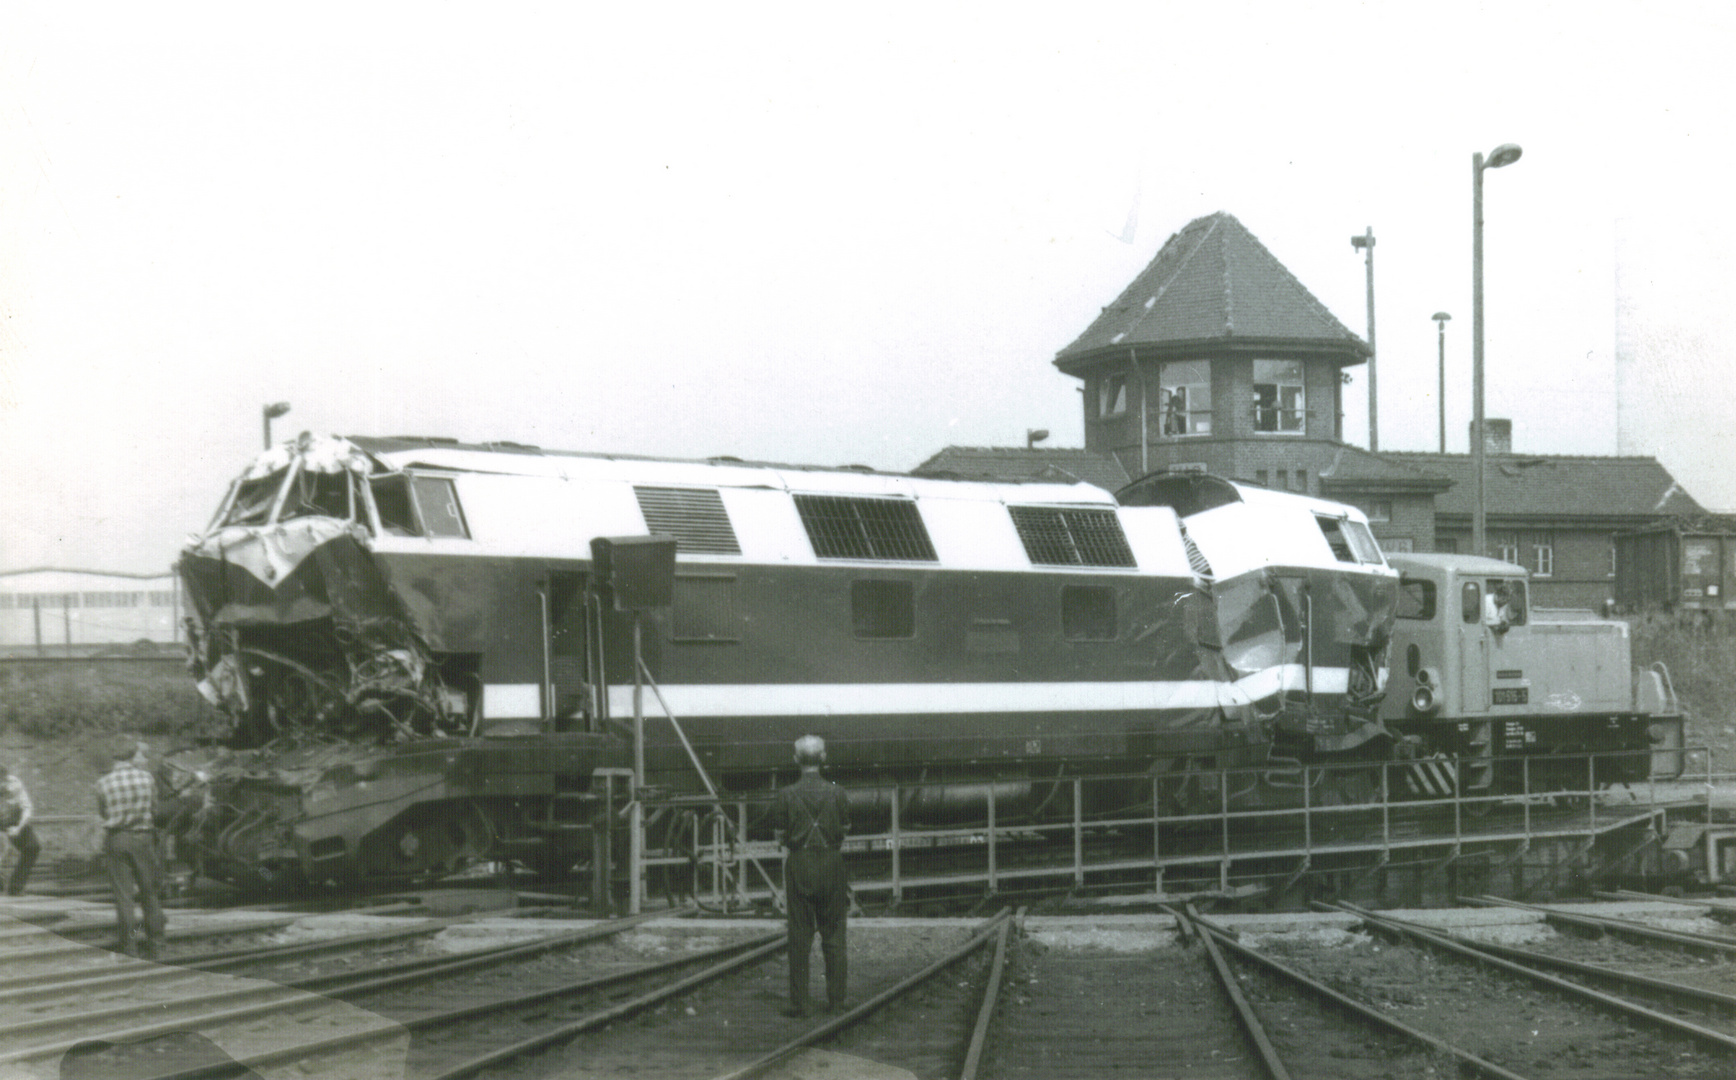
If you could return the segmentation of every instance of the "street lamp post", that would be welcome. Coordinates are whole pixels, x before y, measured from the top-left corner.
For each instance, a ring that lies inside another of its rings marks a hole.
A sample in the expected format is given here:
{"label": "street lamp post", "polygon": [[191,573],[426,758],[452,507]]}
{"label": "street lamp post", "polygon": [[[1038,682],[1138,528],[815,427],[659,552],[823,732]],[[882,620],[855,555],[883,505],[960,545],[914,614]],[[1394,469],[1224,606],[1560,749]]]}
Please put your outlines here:
{"label": "street lamp post", "polygon": [[1375,241],[1371,226],[1367,226],[1363,235],[1355,235],[1350,238],[1353,249],[1365,251],[1366,277],[1367,341],[1370,351],[1367,369],[1369,401],[1369,451],[1378,452],[1378,425],[1374,272],[1373,264]]}
{"label": "street lamp post", "polygon": [[1473,403],[1472,450],[1477,481],[1473,523],[1473,554],[1486,557],[1486,466],[1484,393],[1483,241],[1483,174],[1486,169],[1500,168],[1519,160],[1523,150],[1516,143],[1497,145],[1486,161],[1480,152],[1473,155]]}
{"label": "street lamp post", "polygon": [[1449,313],[1440,310],[1431,317],[1438,325],[1438,345],[1439,349],[1438,368],[1439,452],[1444,455],[1446,451],[1446,431],[1445,400],[1446,387],[1444,357],[1444,325],[1452,318]]}
{"label": "street lamp post", "polygon": [[262,406],[262,417],[264,448],[268,449],[272,446],[271,429],[271,421],[275,418],[284,415],[290,411],[290,402],[278,402]]}

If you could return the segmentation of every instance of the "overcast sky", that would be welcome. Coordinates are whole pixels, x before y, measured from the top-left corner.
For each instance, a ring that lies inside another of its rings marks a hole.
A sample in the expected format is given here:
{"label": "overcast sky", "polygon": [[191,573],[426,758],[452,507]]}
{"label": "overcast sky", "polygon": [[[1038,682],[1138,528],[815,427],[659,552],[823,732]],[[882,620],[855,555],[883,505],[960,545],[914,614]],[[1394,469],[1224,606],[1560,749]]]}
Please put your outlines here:
{"label": "overcast sky", "polygon": [[[1436,448],[1436,310],[1448,310],[1448,448],[1464,451],[1470,408],[1470,154],[1512,141],[1524,158],[1486,178],[1489,415],[1512,417],[1520,451],[1657,454],[1704,504],[1736,508],[1736,349],[1732,348],[1736,207],[1729,198],[1736,38],[1727,5],[1551,4],[1442,5],[1341,3],[1069,5],[1067,15],[1020,16],[1004,5],[700,6],[478,4],[86,5],[14,1],[0,11],[0,566],[165,568],[260,441],[260,405],[291,401],[276,431],[444,435],[572,449],[911,468],[944,445],[1021,445],[1027,428],[1049,428],[1054,445],[1082,445],[1078,386],[1050,363],[1184,223],[1220,209],[1233,213],[1352,330],[1365,330],[1363,262],[1348,237],[1375,228],[1383,449]],[[1366,388],[1346,387],[1347,439],[1366,443]],[[1616,343],[1632,360],[1618,417]]]}

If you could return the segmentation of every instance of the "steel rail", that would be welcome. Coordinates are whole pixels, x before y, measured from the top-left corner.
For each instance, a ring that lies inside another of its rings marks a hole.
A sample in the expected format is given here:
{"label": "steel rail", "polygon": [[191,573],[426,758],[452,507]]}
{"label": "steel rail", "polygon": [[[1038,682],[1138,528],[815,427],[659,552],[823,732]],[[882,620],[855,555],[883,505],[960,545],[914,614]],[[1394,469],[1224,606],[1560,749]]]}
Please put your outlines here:
{"label": "steel rail", "polygon": [[1002,922],[997,935],[994,955],[989,976],[960,1075],[959,1080],[975,1080],[986,1043],[988,1030],[998,1005],[998,998],[1005,971],[1008,938],[1013,925],[1013,919]]}
{"label": "steel rail", "polygon": [[1469,898],[1464,902],[1487,907],[1506,907],[1542,913],[1548,922],[1627,935],[1651,941],[1670,943],[1687,948],[1708,950],[1736,958],[1736,939],[1659,929],[1637,921],[1612,917],[1562,911],[1558,909],[1488,896]]}
{"label": "steel rail", "polygon": [[[180,941],[263,932],[285,928],[307,916],[293,916],[236,926],[218,926],[184,927],[166,931],[165,941]],[[8,962],[49,957],[88,950],[111,951],[87,942],[72,940],[68,931],[49,928],[45,928],[39,932],[56,936],[62,940],[37,946],[4,951],[0,953]],[[92,928],[80,928],[87,932],[91,930],[113,929],[113,923]]]}
{"label": "steel rail", "polygon": [[1216,937],[1217,943],[1228,948],[1237,955],[1325,999],[1329,1002],[1373,1024],[1402,1035],[1428,1048],[1447,1054],[1479,1074],[1502,1080],[1528,1080],[1524,1076],[1487,1061],[1439,1037],[1406,1024],[1374,1008],[1332,989],[1303,973],[1240,943],[1229,929],[1204,916],[1195,916],[1196,925]]}
{"label": "steel rail", "polygon": [[1715,916],[1736,916],[1736,902],[1720,898],[1693,898],[1654,894],[1621,889],[1610,891],[1594,891],[1593,895],[1600,899],[1616,901],[1646,901],[1704,908]]}
{"label": "steel rail", "polygon": [[[414,926],[359,933],[290,944],[230,950],[190,959],[126,960],[102,974],[93,975],[89,970],[58,971],[0,979],[0,1002],[46,993],[98,989],[156,977],[164,966],[204,972],[220,972],[251,964],[334,952],[358,945],[370,945],[437,933],[449,927],[492,917],[513,917],[496,912],[483,912],[426,920]],[[513,914],[524,914],[548,909],[519,909]]]}
{"label": "steel rail", "polygon": [[[730,944],[668,960],[538,990],[507,998],[475,1004],[398,1022],[398,1030],[415,1031],[442,1026],[567,996],[580,994],[748,950],[756,957],[787,941],[787,935],[782,931]],[[143,1078],[147,1080],[210,1080],[246,1069],[254,1069],[301,1062],[314,1055],[343,1049],[381,1037],[381,1031],[362,1031],[326,1038],[244,1058]],[[730,970],[747,961],[741,956],[727,963]]]}
{"label": "steel rail", "polygon": [[1461,934],[1435,929],[1389,915],[1381,915],[1384,919],[1436,934],[1444,938],[1523,964],[1552,967],[1590,979],[1598,979],[1624,986],[1644,989],[1693,1001],[1697,1005],[1708,1005],[1736,1012],[1736,995],[1687,985],[1602,965],[1569,959],[1514,946],[1476,940]]}
{"label": "steel rail", "polygon": [[707,969],[670,985],[561,1027],[523,1040],[454,1066],[427,1080],[460,1080],[492,1066],[623,1018],[721,977],[739,968],[766,958],[787,947],[787,934],[778,931],[763,944],[731,960]]}
{"label": "steel rail", "polygon": [[[718,1076],[713,1080],[746,1080],[781,1062],[800,1050],[816,1043],[849,1026],[982,947],[995,936],[1000,926],[1010,918],[1011,910],[1003,908],[969,939],[955,950],[852,1009],[835,1017],[793,1040],[742,1066]],[[455,1080],[466,1074],[441,1075],[434,1080]]]}
{"label": "steel rail", "polygon": [[[456,957],[409,961],[372,971],[339,973],[289,982],[244,987],[175,1000],[174,1005],[204,1004],[262,998],[267,1000],[182,1019],[169,1019],[140,1028],[120,1030],[126,1041],[187,1029],[192,1023],[228,1022],[325,999],[312,993],[315,988],[326,989],[327,996],[367,993],[425,979],[555,950],[612,934],[668,913],[647,913],[580,931]],[[111,1021],[142,1013],[160,1012],[167,1002],[151,1000],[70,1016],[49,1016],[0,1027],[0,1037]],[[47,1051],[41,1046],[0,1053],[0,1063],[37,1056]],[[63,1050],[97,1035],[87,1031],[82,1039],[55,1045]],[[121,1041],[120,1037],[108,1035],[109,1041]],[[393,972],[381,977],[381,970]]]}
{"label": "steel rail", "polygon": [[1244,1034],[1258,1054],[1263,1068],[1270,1080],[1290,1080],[1290,1075],[1252,1005],[1242,991],[1213,937],[1195,924],[1199,916],[1193,905],[1187,904],[1184,914],[1164,905],[1159,905],[1176,920],[1178,927],[1189,927],[1205,948],[1212,969],[1221,988],[1229,1000]]}
{"label": "steel rail", "polygon": [[1714,1030],[1593,989],[1534,968],[1502,958],[1477,946],[1462,943],[1415,925],[1380,915],[1346,902],[1340,902],[1334,907],[1357,915],[1370,925],[1386,927],[1419,941],[1517,975],[1619,1013],[1676,1031],[1732,1051],[1736,1051],[1736,1035]]}

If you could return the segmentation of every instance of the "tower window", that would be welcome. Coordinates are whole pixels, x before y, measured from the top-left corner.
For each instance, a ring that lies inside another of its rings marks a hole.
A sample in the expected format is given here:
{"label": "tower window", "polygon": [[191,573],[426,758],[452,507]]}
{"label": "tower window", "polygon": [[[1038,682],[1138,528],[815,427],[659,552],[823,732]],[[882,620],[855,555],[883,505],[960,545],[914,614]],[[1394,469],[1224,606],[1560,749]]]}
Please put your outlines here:
{"label": "tower window", "polygon": [[1111,375],[1103,378],[1098,382],[1099,400],[1099,417],[1105,417],[1123,414],[1127,408],[1127,379],[1125,375]]}
{"label": "tower window", "polygon": [[1212,428],[1211,378],[1209,361],[1167,362],[1160,367],[1159,409],[1162,436],[1175,436],[1210,433]]}
{"label": "tower window", "polygon": [[1255,430],[1259,432],[1284,433],[1300,433],[1304,432],[1305,394],[1302,362],[1290,360],[1254,360]]}

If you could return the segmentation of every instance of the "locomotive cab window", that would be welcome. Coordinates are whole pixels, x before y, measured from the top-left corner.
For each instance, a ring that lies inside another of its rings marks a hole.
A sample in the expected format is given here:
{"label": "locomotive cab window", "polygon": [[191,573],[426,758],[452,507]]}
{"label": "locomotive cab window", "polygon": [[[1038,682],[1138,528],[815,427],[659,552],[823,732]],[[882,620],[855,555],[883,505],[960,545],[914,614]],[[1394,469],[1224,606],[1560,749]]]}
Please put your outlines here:
{"label": "locomotive cab window", "polygon": [[1344,518],[1328,517],[1316,514],[1315,519],[1335,558],[1341,562],[1381,565],[1384,561],[1378,545],[1366,526],[1359,522]]}
{"label": "locomotive cab window", "polygon": [[860,639],[908,639],[914,637],[914,589],[912,583],[905,581],[860,580],[852,582],[851,590],[852,619],[855,636]]}
{"label": "locomotive cab window", "polygon": [[1396,612],[1397,618],[1423,621],[1433,619],[1436,613],[1436,584],[1426,579],[1403,577],[1400,582]]}
{"label": "locomotive cab window", "polygon": [[1116,639],[1117,629],[1115,594],[1113,587],[1101,586],[1065,585],[1061,591],[1061,606],[1063,638],[1074,641],[1107,641]]}
{"label": "locomotive cab window", "polygon": [[421,530],[416,519],[409,490],[409,478],[402,473],[372,478],[370,485],[381,528],[389,536],[421,536]]}

